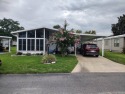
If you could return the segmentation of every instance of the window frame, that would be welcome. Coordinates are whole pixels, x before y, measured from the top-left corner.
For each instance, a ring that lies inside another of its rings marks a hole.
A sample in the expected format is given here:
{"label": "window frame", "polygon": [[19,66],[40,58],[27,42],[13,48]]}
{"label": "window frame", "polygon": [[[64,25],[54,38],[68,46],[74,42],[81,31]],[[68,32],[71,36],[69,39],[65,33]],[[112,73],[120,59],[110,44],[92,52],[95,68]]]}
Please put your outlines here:
{"label": "window frame", "polygon": [[119,38],[115,38],[114,41],[114,47],[119,47],[120,45],[120,39]]}

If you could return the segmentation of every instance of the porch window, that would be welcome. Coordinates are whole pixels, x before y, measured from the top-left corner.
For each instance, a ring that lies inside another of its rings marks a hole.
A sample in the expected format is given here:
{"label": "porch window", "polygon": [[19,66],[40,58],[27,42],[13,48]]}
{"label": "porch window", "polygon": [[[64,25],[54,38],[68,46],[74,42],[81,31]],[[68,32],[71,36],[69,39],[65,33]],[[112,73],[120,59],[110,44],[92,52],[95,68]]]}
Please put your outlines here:
{"label": "porch window", "polygon": [[35,49],[35,39],[28,39],[27,42],[27,50],[30,51],[34,51]]}
{"label": "porch window", "polygon": [[19,34],[19,38],[26,38],[26,32],[20,32]]}
{"label": "porch window", "polygon": [[33,31],[28,31],[27,34],[27,38],[35,38],[35,30],[31,30]]}
{"label": "porch window", "polygon": [[19,50],[26,50],[26,39],[19,39]]}
{"label": "porch window", "polygon": [[44,33],[42,29],[38,29],[37,31],[36,29],[36,38],[43,38],[44,37]]}
{"label": "porch window", "polygon": [[43,51],[43,39],[36,39],[36,51]]}

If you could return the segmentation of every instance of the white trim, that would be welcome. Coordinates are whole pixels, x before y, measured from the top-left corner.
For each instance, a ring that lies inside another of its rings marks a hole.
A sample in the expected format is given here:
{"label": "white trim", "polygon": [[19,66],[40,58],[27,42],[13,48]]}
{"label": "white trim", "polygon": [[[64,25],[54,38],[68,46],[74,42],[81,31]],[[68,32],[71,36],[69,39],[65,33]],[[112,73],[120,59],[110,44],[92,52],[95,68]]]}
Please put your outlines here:
{"label": "white trim", "polygon": [[17,33],[17,53],[19,49],[19,33]]}
{"label": "white trim", "polygon": [[112,51],[112,39],[110,39],[110,51]]}
{"label": "white trim", "polygon": [[26,34],[26,52],[27,50],[27,42],[28,44],[27,39],[27,31]]}
{"label": "white trim", "polygon": [[73,34],[83,36],[89,36],[102,37],[106,37],[108,36],[102,35],[90,34],[77,33],[73,33]]}
{"label": "white trim", "polygon": [[20,30],[11,32],[12,34],[16,34],[16,33],[28,31],[32,30],[41,29],[51,29],[57,31],[59,31],[57,29],[49,28],[41,27],[43,28],[36,28],[24,30]]}
{"label": "white trim", "polygon": [[[125,34],[121,35],[113,36],[110,36],[103,39],[107,39],[120,38],[125,37]],[[97,40],[102,40],[102,38],[98,38]]]}
{"label": "white trim", "polygon": [[4,36],[0,36],[0,38],[7,39],[12,39],[12,37]]}
{"label": "white trim", "polygon": [[35,48],[34,48],[36,52],[36,29],[35,31]]}

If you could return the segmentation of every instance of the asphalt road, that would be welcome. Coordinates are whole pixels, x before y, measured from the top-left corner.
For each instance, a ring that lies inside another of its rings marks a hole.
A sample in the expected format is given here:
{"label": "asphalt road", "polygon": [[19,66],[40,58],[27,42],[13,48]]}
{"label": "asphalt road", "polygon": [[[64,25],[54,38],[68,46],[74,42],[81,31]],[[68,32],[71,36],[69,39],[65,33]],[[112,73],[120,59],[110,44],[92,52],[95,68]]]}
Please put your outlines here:
{"label": "asphalt road", "polygon": [[78,73],[74,74],[18,74],[0,75],[0,94],[125,94],[125,73]]}

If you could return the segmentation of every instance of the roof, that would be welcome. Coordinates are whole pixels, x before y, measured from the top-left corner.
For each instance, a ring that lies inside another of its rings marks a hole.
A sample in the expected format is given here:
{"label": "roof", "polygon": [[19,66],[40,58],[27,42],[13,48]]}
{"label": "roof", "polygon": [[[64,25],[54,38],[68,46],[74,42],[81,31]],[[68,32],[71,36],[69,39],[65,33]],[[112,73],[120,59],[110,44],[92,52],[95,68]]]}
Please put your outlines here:
{"label": "roof", "polygon": [[[121,34],[123,35],[111,36],[109,36],[103,39],[108,39],[117,38],[121,38],[125,37],[125,34]],[[98,38],[100,39],[96,39],[98,40],[102,40],[102,38]]]}
{"label": "roof", "polygon": [[11,34],[16,34],[16,33],[28,31],[40,29],[46,29],[54,31],[59,31],[56,29],[51,29],[43,27],[41,28],[35,28],[31,29],[21,30],[11,32]]}
{"label": "roof", "polygon": [[12,37],[4,36],[0,36],[0,39],[12,39]]}

